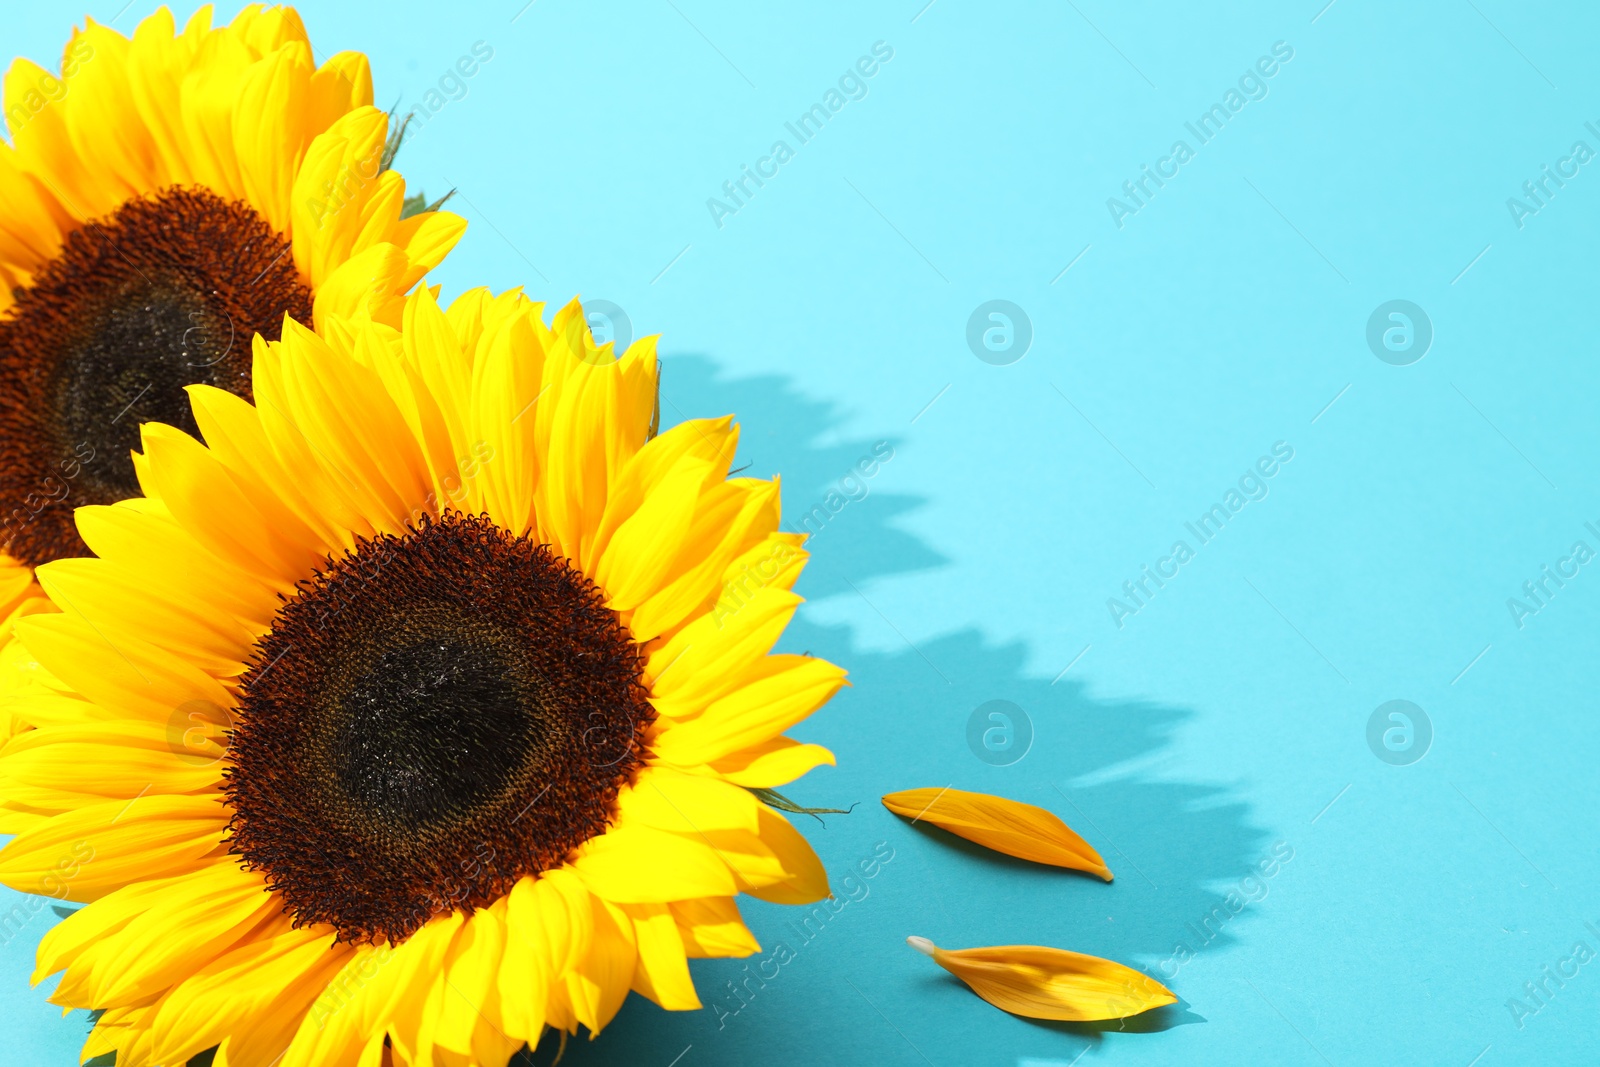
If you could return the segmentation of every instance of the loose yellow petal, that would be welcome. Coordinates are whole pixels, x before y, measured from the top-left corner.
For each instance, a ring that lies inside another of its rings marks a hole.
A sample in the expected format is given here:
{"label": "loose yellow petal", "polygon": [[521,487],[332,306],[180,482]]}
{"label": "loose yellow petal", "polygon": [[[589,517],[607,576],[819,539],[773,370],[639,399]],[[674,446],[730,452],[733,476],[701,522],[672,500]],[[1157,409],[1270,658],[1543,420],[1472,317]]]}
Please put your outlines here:
{"label": "loose yellow petal", "polygon": [[1034,806],[1004,798],[947,788],[923,788],[888,794],[881,801],[890,811],[917,821],[924,821],[993,850],[1030,861],[1094,873],[1109,882],[1114,877],[1098,853],[1054,814]]}
{"label": "loose yellow petal", "polygon": [[961,979],[987,1002],[1005,1011],[1024,1017],[1066,1021],[1091,1021],[1126,1018],[1178,1000],[1166,987],[1145,974],[1109,960],[1064,950],[1035,946],[1001,946],[945,951],[924,938],[912,936],[906,942]]}

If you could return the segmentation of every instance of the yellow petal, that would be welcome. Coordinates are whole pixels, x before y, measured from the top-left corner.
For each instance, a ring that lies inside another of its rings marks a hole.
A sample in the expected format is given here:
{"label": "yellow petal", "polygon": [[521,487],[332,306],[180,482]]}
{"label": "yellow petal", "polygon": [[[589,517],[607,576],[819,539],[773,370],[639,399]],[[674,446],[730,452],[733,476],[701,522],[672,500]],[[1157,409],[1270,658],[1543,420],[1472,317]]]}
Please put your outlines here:
{"label": "yellow petal", "polygon": [[61,210],[55,199],[37,179],[27,174],[19,167],[17,155],[10,147],[0,150],[0,199],[10,207],[0,224],[0,254],[8,264],[30,270],[59,250],[63,231],[59,217]]}
{"label": "yellow petal", "polygon": [[[258,633],[270,629],[279,588],[248,580],[245,575],[207,552],[202,552],[163,508],[146,501],[142,503],[123,502],[116,505],[83,505],[75,511],[75,522],[96,557],[117,564],[123,572],[139,574],[174,597],[203,605],[206,611],[239,619]],[[244,400],[210,389],[243,405]],[[195,408],[205,422],[200,404]]]}
{"label": "yellow petal", "polygon": [[1114,877],[1098,853],[1055,815],[1035,806],[1003,798],[951,789],[921,788],[889,794],[881,800],[891,812],[931,824],[993,850],[1030,861],[1094,873],[1109,882]]}
{"label": "yellow petal", "polygon": [[760,803],[748,791],[713,777],[685,774],[662,766],[644,768],[634,784],[622,787],[617,799],[618,825],[640,824],[693,837],[701,832],[722,829],[739,829],[758,832]]}
{"label": "yellow petal", "polygon": [[[56,1002],[110,1007],[143,1003],[175,986],[237,945],[282,908],[268,892],[260,876],[243,870],[233,860],[225,859],[188,876],[158,881],[159,893],[148,892],[151,883],[134,883],[72,915],[68,922],[88,914],[90,922],[100,922],[99,936],[72,960],[55,994]],[[95,913],[109,907],[111,921],[122,920],[109,930]],[[63,962],[60,948],[51,956],[41,947],[41,961]],[[140,967],[128,967],[128,960],[141,960]]]}
{"label": "yellow petal", "polygon": [[129,53],[129,68],[134,74],[127,83],[129,96],[148,132],[155,153],[153,172],[159,185],[192,183],[186,162],[187,148],[182,128],[180,91],[183,72],[192,60],[198,39],[175,37],[173,16],[165,9],[159,9],[135,28]]}
{"label": "yellow petal", "polygon": [[620,525],[597,564],[595,582],[607,591],[609,606],[620,611],[636,607],[666,584],[677,546],[690,529],[701,488],[714,481],[715,467],[688,455],[663,477],[633,515]]}
{"label": "yellow petal", "polygon": [[656,720],[660,730],[652,745],[659,760],[685,766],[716,761],[769,740],[816,711],[845,683],[844,670],[826,661],[790,654],[768,656],[742,672],[740,688],[710,705],[702,715],[680,725],[663,718]]}
{"label": "yellow petal", "polygon": [[253,65],[257,58],[236,35],[215,32],[203,38],[194,63],[184,75],[181,87],[183,134],[188,150],[187,165],[193,182],[209,187],[225,199],[242,199],[245,194],[234,145],[234,108],[241,74]]}
{"label": "yellow petal", "polygon": [[[373,1036],[385,1033],[408,989],[431,981],[451,945],[462,918],[458,912],[430,922],[399,946],[364,947],[349,959],[344,971],[322,991],[305,1015],[274,1052],[289,1048],[278,1067],[299,1067],[319,1063],[355,1063]],[[266,1056],[264,1062],[277,1063],[273,1056]]]}
{"label": "yellow petal", "polygon": [[715,762],[712,766],[717,773],[733,784],[749,788],[774,788],[791,783],[819,765],[836,766],[833,754],[827,748],[814,744],[803,744],[781,736]]}
{"label": "yellow petal", "polygon": [[506,936],[503,903],[474,912],[462,926],[452,946],[442,972],[448,989],[442,1003],[433,1038],[435,1045],[464,1057],[472,1056],[475,1034],[488,1012],[498,1020],[498,1002],[491,1003],[491,994],[496,992],[493,984],[505,952]]}
{"label": "yellow petal", "polygon": [[233,131],[236,153],[249,204],[279,233],[288,233],[291,221],[290,192],[309,134],[305,127],[314,68],[309,44],[295,41],[253,65],[242,75],[236,95]]}
{"label": "yellow petal", "polygon": [[360,233],[360,211],[374,191],[374,183],[380,171],[380,159],[387,132],[387,117],[375,108],[365,106],[346,113],[311,142],[292,186],[291,202],[294,260],[315,288],[320,288],[337,265],[353,256]]}
{"label": "yellow petal", "polygon": [[566,978],[565,986],[577,1019],[593,1033],[598,1033],[616,1014],[627,995],[637,964],[637,952],[632,923],[620,908],[604,900],[596,899],[592,903],[595,934],[587,955]]}
{"label": "yellow petal", "polygon": [[18,736],[6,748],[0,771],[12,789],[19,784],[47,789],[70,790],[96,799],[119,798],[127,801],[150,792],[177,794],[214,792],[222,782],[223,732],[206,718],[210,708],[194,708],[169,726],[133,721],[37,729]]}
{"label": "yellow petal", "polygon": [[141,427],[142,449],[145,460],[145,494],[163,499],[179,523],[191,531],[199,543],[221,559],[236,561],[240,568],[269,581],[280,577],[291,582],[308,573],[321,561],[268,524],[271,520],[245,495],[214,453],[180,430],[158,423],[146,423]]}
{"label": "yellow petal", "polygon": [[[755,544],[761,543],[779,522],[779,488],[778,483],[740,478],[713,487],[701,496],[694,520],[679,547],[674,567],[678,575],[635,610],[631,625],[636,633],[667,634],[695,614],[712,606],[721,591],[726,570]],[[759,583],[759,575],[744,574],[745,581]]]}
{"label": "yellow petal", "polygon": [[688,970],[685,945],[670,907],[664,904],[620,905],[632,921],[637,951],[637,959],[632,988],[664,1009],[678,1011],[699,1009],[702,1005],[696,993]]}
{"label": "yellow petal", "polygon": [[[528,946],[528,942],[538,934],[529,935],[526,930],[526,908],[521,915],[513,913],[512,901],[508,896],[505,902],[507,933],[506,948],[494,983],[505,1031],[536,1043],[544,1028],[546,1015],[545,1008],[549,993],[549,974],[541,954]],[[524,879],[530,888],[533,880]]]}
{"label": "yellow petal", "polygon": [[373,100],[371,79],[370,60],[360,52],[346,51],[331,56],[312,76],[307,128],[315,133],[321,133],[347,111],[371,105]]}
{"label": "yellow petal", "polygon": [[738,890],[732,874],[717,852],[699,840],[639,825],[614,828],[580,846],[570,866],[596,896],[616,903],[657,902],[712,896],[731,896]]}
{"label": "yellow petal", "polygon": [[[156,1017],[151,1023],[152,1063],[182,1062],[226,1038],[233,1030],[249,1024],[276,1001],[278,1009],[292,1015],[303,1013],[356,950],[352,946],[333,943],[331,930],[326,927],[292,928],[289,916],[277,916],[273,922],[225,954],[202,967],[163,997]],[[280,995],[293,992],[293,1008],[280,1002]]]}
{"label": "yellow petal", "polygon": [[389,325],[396,325],[404,311],[403,295],[409,263],[402,248],[389,243],[381,243],[357,252],[328,271],[315,296],[313,310],[314,321],[325,329],[332,319],[358,319],[364,316]]}
{"label": "yellow petal", "polygon": [[50,567],[39,572],[40,583],[58,604],[68,605],[113,643],[125,635],[144,638],[218,677],[229,677],[242,672],[241,658],[255,636],[235,620],[165,589],[153,590],[118,565],[94,558],[71,558],[52,561]]}
{"label": "yellow petal", "polygon": [[384,241],[404,249],[411,265],[403,281],[403,289],[408,290],[429,270],[439,265],[465,232],[468,223],[462,217],[447,211],[419,212],[403,220],[394,221],[386,228]]}
{"label": "yellow petal", "polygon": [[89,903],[137,880],[185,874],[207,867],[211,858],[225,853],[226,812],[216,796],[147,796],[132,801],[114,800],[57,816],[15,837],[0,855],[0,881],[21,892]]}
{"label": "yellow petal", "polygon": [[75,36],[74,45],[93,50],[92,61],[80,64],[61,103],[65,106],[67,133],[79,159],[77,168],[94,174],[101,200],[90,201],[89,210],[97,214],[142,191],[154,180],[154,151],[128,89],[130,78],[128,64],[131,42],[114,31],[88,20],[85,29]]}
{"label": "yellow petal", "polygon": [[672,902],[668,906],[676,922],[687,955],[691,958],[743,958],[761,951],[760,945],[742,921],[736,902],[731,898],[704,898],[696,900]]}
{"label": "yellow petal", "polygon": [[[534,435],[536,418],[527,418],[529,406],[540,398],[539,378],[545,359],[535,323],[528,317],[501,318],[479,341],[469,380],[462,376],[465,360],[453,368],[437,367],[432,370],[451,393],[460,388],[471,390],[456,416],[464,432],[457,455],[463,457],[481,448],[481,454],[491,458],[466,485],[454,487],[456,492],[478,493],[486,509],[502,527],[519,534],[527,530],[532,519],[534,490],[547,457]],[[448,357],[455,346],[446,345],[438,351]],[[433,362],[445,362],[435,353]],[[559,394],[548,397],[554,403]]]}
{"label": "yellow petal", "polygon": [[[638,451],[621,467],[612,483],[604,514],[592,541],[585,568],[603,588],[608,588],[605,578],[608,557],[615,553],[611,542],[621,528],[635,517],[649,498],[662,492],[662,483],[686,463],[698,461],[705,471],[704,484],[715,485],[725,479],[739,438],[730,416],[713,420],[688,420],[656,437]],[[662,552],[670,557],[663,566],[669,566],[676,555],[676,545],[693,520],[692,508],[684,515],[673,547]],[[544,421],[548,416],[542,410],[536,418]],[[646,598],[659,590],[649,589],[644,592]]]}
{"label": "yellow petal", "polygon": [[785,590],[762,590],[750,603],[750,612],[733,625],[713,614],[705,614],[677,632],[675,636],[652,651],[645,675],[658,713],[681,719],[694,715],[738,686],[740,672],[769,653],[793,616],[802,598]]}
{"label": "yellow petal", "polygon": [[[285,323],[282,368],[283,380],[290,392],[291,412],[306,439],[328,465],[348,479],[352,498],[373,528],[401,534],[412,510],[426,498],[429,489],[423,480],[425,465],[402,415],[383,387],[380,376],[354,359],[341,359],[314,334],[291,321]],[[361,403],[350,403],[352,397],[361,397]]]}
{"label": "yellow petal", "polygon": [[1035,946],[1001,946],[945,951],[922,937],[909,937],[908,943],[962,980],[983,999],[1007,1012],[1025,1017],[1066,1021],[1091,1021],[1125,1018],[1178,1000],[1166,987],[1144,974],[1113,961],[1064,950]]}
{"label": "yellow petal", "polygon": [[114,646],[82,618],[72,613],[33,614],[16,622],[15,630],[23,645],[78,695],[88,699],[90,711],[98,709],[102,717],[135,718],[164,725],[192,710],[232,707],[233,698],[215,678],[146,642],[123,635]]}
{"label": "yellow petal", "polygon": [[831,895],[826,870],[807,841],[782,814],[763,805],[760,811],[760,831],[754,835],[739,831],[716,831],[703,835],[739,876],[741,890],[770,903],[809,904]]}
{"label": "yellow petal", "polygon": [[581,878],[569,868],[564,867],[546,871],[537,878],[523,877],[508,898],[508,931],[512,937],[519,938],[527,950],[537,953],[548,975],[559,976],[571,970],[588,951],[593,932],[591,897]]}

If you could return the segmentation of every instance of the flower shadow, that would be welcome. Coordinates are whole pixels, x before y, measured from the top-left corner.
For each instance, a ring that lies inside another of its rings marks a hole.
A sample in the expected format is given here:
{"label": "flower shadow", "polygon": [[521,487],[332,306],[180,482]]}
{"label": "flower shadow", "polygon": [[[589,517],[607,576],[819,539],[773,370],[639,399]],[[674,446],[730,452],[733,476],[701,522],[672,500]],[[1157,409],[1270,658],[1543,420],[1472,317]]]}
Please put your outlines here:
{"label": "flower shadow", "polygon": [[[691,971],[706,1010],[671,1014],[634,995],[599,1038],[569,1043],[562,1064],[638,1063],[682,1067],[767,1061],[927,1065],[1072,1061],[1088,1047],[1121,1040],[1151,1040],[1162,1030],[1206,1021],[1185,1002],[1105,1025],[1053,1023],[1007,1017],[903,943],[907,935],[922,935],[950,948],[1021,943],[1050,945],[1112,958],[1144,971],[1182,995],[1184,971],[1207,967],[1250,926],[1252,904],[1230,891],[1273,851],[1237,790],[1223,783],[1176,780],[1160,760],[1191,711],[1092,691],[1080,668],[1054,682],[1032,670],[1024,643],[998,642],[964,624],[959,606],[928,605],[952,624],[944,635],[912,646],[891,622],[870,631],[820,622],[804,607],[779,649],[824,657],[848,668],[852,685],[790,734],[831,747],[839,759],[783,791],[802,805],[856,810],[817,821],[795,817],[830,872],[834,900],[802,909],[741,900],[741,908],[763,951],[748,960],[694,960]],[[737,412],[744,428],[739,460],[755,477],[783,473],[785,526],[827,496],[877,439],[840,434],[844,412],[803,395],[783,377],[727,377],[703,357],[670,357],[664,366],[663,426],[693,414]],[[892,815],[877,802],[886,791],[948,785],[1034,803],[1056,813],[1094,845],[1115,873],[1114,882],[1018,861]],[[798,590],[814,602],[870,596],[875,582],[941,567],[945,559],[898,523],[923,501],[896,493],[892,459],[860,498],[831,511],[810,545],[814,556]],[[1031,747],[1009,766],[986,761],[968,735],[975,708],[996,699],[1012,702],[1032,727]],[[550,1064],[558,1046],[549,1038],[517,1063]]]}

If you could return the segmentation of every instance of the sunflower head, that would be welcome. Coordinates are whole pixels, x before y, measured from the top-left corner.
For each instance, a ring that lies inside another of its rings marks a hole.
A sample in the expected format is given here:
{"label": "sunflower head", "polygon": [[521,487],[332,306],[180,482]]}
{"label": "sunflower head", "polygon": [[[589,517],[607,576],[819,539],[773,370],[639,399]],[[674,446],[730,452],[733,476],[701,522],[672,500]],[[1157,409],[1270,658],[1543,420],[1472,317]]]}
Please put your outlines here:
{"label": "sunflower head", "polygon": [[546,1028],[599,1030],[633,989],[672,1010],[699,1007],[685,960],[757,951],[734,903],[738,893],[794,904],[826,896],[827,877],[804,839],[751,791],[785,785],[832,755],[782,736],[844,684],[833,664],[771,651],[800,601],[791,588],[806,557],[798,536],[780,530],[777,483],[728,475],[738,436],[731,419],[691,420],[652,438],[657,366],[652,338],[619,355],[593,343],[576,300],[546,322],[520,293],[469,292],[443,311],[426,288],[406,300],[399,330],[371,315],[327,320],[319,335],[293,322],[254,344],[253,402],[210,383],[188,386],[199,440],[170,425],[146,424],[136,466],[143,497],[78,511],[79,531],[96,556],[46,563],[38,577],[60,610],[19,623],[30,731],[0,749],[0,831],[18,834],[0,854],[0,881],[86,903],[40,945],[38,976],[63,971],[55,1001],[104,1010],[86,1052],[116,1051],[122,1067],[176,1062],[214,1045],[221,1064],[502,1063]]}
{"label": "sunflower head", "polygon": [[92,20],[67,43],[58,74],[22,58],[11,64],[0,95],[11,144],[0,144],[0,555],[0,586],[10,573],[86,550],[71,521],[73,505],[112,502],[138,491],[131,459],[141,421],[159,421],[195,431],[183,388],[202,383],[251,399],[251,337],[279,338],[285,316],[308,325],[328,317],[364,315],[397,325],[404,295],[455,244],[465,223],[447,212],[425,212],[402,218],[406,183],[387,164],[388,117],[373,107],[370,67],[362,54],[344,51],[316,64],[303,24],[293,9],[251,4],[226,26],[212,27],[210,6],[200,9],[180,33],[165,7],[139,25],[130,39]]}

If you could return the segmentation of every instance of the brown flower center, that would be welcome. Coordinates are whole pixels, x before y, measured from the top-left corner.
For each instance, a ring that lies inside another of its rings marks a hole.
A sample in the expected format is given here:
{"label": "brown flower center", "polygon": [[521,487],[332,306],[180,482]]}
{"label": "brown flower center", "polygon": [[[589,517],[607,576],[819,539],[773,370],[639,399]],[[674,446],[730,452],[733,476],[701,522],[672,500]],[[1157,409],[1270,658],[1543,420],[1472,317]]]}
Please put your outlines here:
{"label": "brown flower center", "polygon": [[282,895],[298,924],[329,923],[349,941],[401,941],[435,915],[486,906],[509,892],[519,878],[556,866],[610,823],[617,793],[642,760],[643,732],[654,716],[642,682],[640,649],[589,579],[526,537],[514,537],[485,519],[448,513],[397,536],[370,539],[305,582],[281,608],[245,676],[226,772],[234,852]]}
{"label": "brown flower center", "polygon": [[68,237],[59,253],[14,293],[15,304],[0,320],[0,548],[28,565],[87,552],[72,523],[72,507],[120,500],[139,493],[130,453],[139,446],[139,423],[157,420],[196,433],[184,386],[201,382],[250,398],[251,345],[256,332],[277,340],[285,313],[309,324],[312,296],[298,275],[287,241],[246,204],[225,201],[205,189],[175,188],[128,202],[107,218],[86,224]]}

